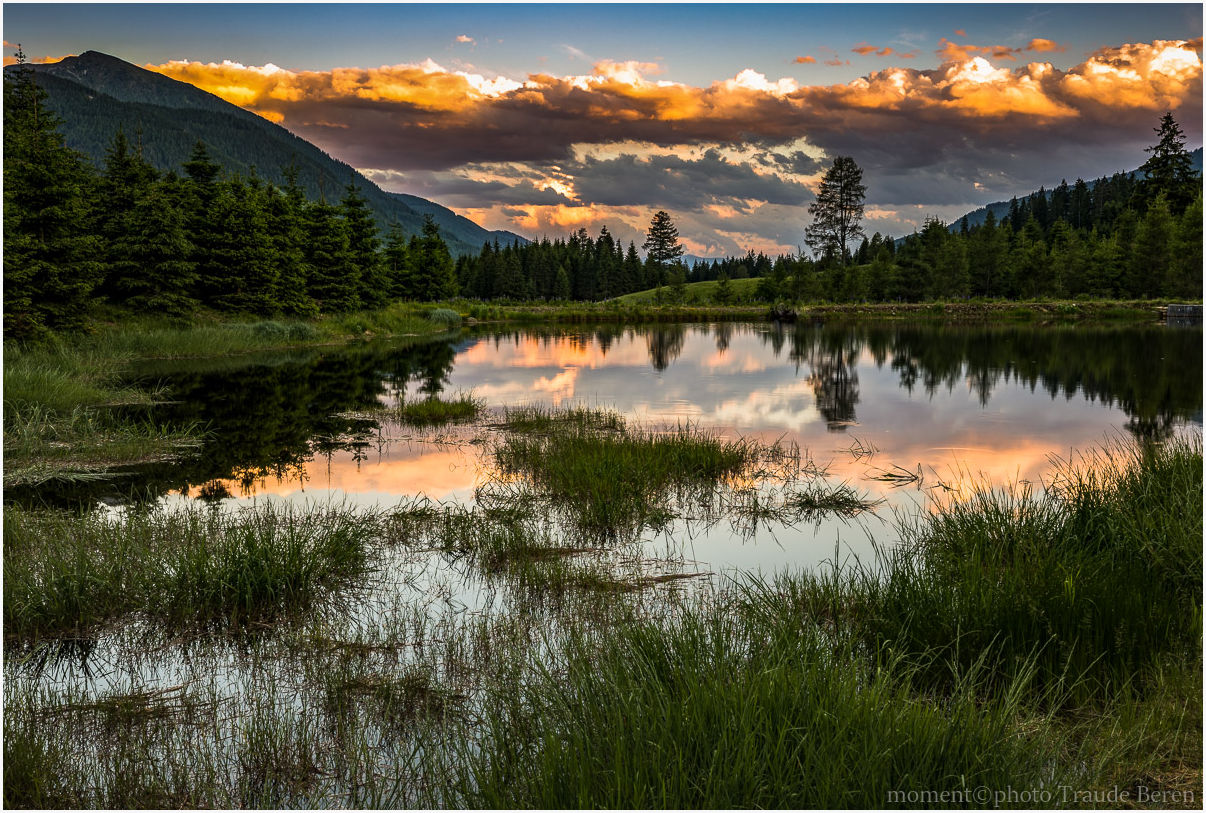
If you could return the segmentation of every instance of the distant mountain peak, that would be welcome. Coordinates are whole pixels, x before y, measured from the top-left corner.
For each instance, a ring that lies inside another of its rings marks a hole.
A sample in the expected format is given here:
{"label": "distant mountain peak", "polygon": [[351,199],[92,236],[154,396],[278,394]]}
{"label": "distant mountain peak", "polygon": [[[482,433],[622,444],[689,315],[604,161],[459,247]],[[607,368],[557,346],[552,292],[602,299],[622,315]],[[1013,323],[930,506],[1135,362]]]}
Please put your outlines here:
{"label": "distant mountain peak", "polygon": [[49,106],[62,118],[67,145],[84,153],[99,166],[116,131],[141,132],[140,148],[146,160],[163,170],[179,170],[198,139],[207,143],[212,158],[228,172],[246,175],[253,166],[262,178],[281,184],[283,169],[293,163],[299,171],[299,181],[309,197],[316,199],[325,191],[340,194],[349,183],[360,187],[383,229],[396,222],[408,233],[421,233],[424,214],[431,214],[454,254],[477,253],[483,244],[497,239],[507,242],[526,239],[508,232],[492,232],[438,204],[426,199],[388,194],[359,172],[284,128],[190,84],[150,71],[106,53],[89,50],[56,63],[30,64],[49,95]]}

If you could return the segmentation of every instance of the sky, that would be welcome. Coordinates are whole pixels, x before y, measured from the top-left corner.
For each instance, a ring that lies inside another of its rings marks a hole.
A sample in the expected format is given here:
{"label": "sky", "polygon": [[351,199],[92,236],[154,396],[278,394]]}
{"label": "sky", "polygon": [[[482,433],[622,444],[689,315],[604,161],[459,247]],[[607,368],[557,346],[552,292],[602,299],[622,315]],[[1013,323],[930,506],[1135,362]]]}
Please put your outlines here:
{"label": "sky", "polygon": [[1172,110],[1193,149],[1202,141],[1202,4],[742,4],[350,5],[346,4],[3,4],[6,62],[18,41],[35,61],[97,50],[195,85],[278,123],[353,166],[384,188],[434,199],[491,229],[507,229],[534,238],[602,228],[639,246],[654,211],[669,211],[690,254],[796,253],[821,176],[837,155],[850,155],[865,172],[865,231],[901,236],[935,216],[947,222],[980,205],[1056,184],[1138,167],[1163,112]]}

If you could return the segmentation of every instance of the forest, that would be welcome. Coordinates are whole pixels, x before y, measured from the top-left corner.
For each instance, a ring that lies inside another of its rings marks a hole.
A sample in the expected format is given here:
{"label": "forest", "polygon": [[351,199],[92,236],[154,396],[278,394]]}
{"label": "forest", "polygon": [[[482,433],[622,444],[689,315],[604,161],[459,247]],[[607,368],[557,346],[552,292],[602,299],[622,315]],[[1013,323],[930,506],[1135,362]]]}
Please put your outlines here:
{"label": "forest", "polygon": [[685,265],[676,230],[665,211],[653,216],[643,260],[633,242],[625,246],[604,227],[594,239],[583,229],[563,239],[483,245],[480,253],[455,259],[429,216],[420,234],[407,234],[396,224],[382,235],[360,189],[350,183],[337,201],[308,199],[293,168],[283,167],[284,186],[269,183],[255,174],[225,176],[200,141],[178,171],[158,171],[142,155],[141,136],[134,144],[120,130],[110,144],[100,170],[65,145],[58,118],[46,107],[46,94],[28,70],[16,70],[4,85],[4,338],[32,340],[48,332],[86,328],[97,307],[187,317],[203,308],[218,312],[302,318],[379,307],[396,300],[435,301],[457,296],[485,300],[595,301],[653,288],[662,302],[680,301],[686,282],[718,279],[717,304],[733,301],[727,280],[761,277],[752,295],[756,301],[837,302],[950,300],[963,298],[1200,297],[1202,206],[1200,180],[1190,168],[1182,134],[1169,113],[1157,130],[1160,138],[1140,172],[1066,184],[1013,201],[1007,217],[952,229],[935,218],[904,239],[861,234],[861,199],[842,239],[864,237],[856,249],[826,247],[817,257],[753,254]]}

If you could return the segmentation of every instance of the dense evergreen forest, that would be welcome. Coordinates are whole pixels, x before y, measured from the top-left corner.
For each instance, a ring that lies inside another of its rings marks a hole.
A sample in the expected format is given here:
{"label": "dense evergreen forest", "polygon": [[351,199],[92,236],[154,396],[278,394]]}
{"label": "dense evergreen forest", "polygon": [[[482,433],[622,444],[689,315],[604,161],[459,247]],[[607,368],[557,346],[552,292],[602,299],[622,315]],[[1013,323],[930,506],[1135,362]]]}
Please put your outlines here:
{"label": "dense evergreen forest", "polygon": [[188,315],[198,310],[302,317],[376,307],[397,300],[433,301],[459,295],[483,299],[599,300],[654,287],[665,301],[680,299],[687,281],[718,279],[717,300],[731,300],[730,279],[761,276],[753,297],[763,301],[910,301],[975,297],[1201,297],[1202,195],[1175,122],[1166,114],[1143,172],[1060,186],[1013,202],[1008,217],[952,230],[936,219],[900,242],[877,234],[843,256],[802,257],[754,255],[684,266],[674,227],[665,211],[655,214],[643,261],[633,243],[623,246],[604,228],[595,240],[583,229],[563,240],[484,245],[479,254],[454,260],[430,216],[420,234],[407,235],[396,225],[382,236],[361,191],[349,184],[337,202],[307,199],[290,167],[283,170],[284,186],[268,183],[254,174],[225,176],[199,141],[178,172],[156,170],[120,130],[109,145],[100,170],[69,148],[30,69],[7,74],[4,86],[4,332],[6,339],[32,339],[47,331],[83,328],[97,303],[160,314]]}

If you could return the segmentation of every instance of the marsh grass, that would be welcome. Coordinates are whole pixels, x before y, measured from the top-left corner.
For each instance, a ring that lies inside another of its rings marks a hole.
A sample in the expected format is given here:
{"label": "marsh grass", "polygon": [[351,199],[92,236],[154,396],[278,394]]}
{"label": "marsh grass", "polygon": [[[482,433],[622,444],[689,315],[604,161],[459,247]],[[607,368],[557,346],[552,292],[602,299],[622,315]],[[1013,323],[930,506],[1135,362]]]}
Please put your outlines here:
{"label": "marsh grass", "polygon": [[[445,611],[453,596],[400,593],[380,605],[307,613],[265,635],[224,637],[242,671],[233,689],[208,648],[185,670],[212,688],[136,684],[96,698],[27,689],[35,681],[9,660],[5,689],[5,802],[66,807],[712,807],[889,807],[892,792],[1020,788],[1058,788],[1192,790],[1201,801],[1201,440],[1114,450],[1063,467],[1046,489],[958,489],[901,528],[903,542],[871,563],[703,587],[680,602],[668,588],[699,573],[644,569],[626,550],[596,545],[549,518],[544,489],[518,488],[513,501],[468,507],[417,499],[351,527],[376,578],[410,582],[406,561],[472,565],[508,589],[502,610]],[[170,608],[172,590],[147,591],[137,575],[152,552],[178,563],[173,545],[202,538],[215,547],[243,539],[125,514],[90,527],[73,514],[5,512],[5,616],[24,605],[10,600],[10,581],[30,593],[73,583],[75,606],[96,611],[92,626],[138,612],[174,635],[174,612],[156,614],[142,598],[115,612],[114,583]],[[263,536],[247,515],[220,520],[198,511],[200,529],[216,521]],[[181,606],[218,608],[243,617],[242,604],[188,597]],[[138,675],[160,652],[141,650],[120,668]],[[323,596],[349,572],[338,568],[310,594]],[[810,487],[793,482],[775,495],[775,506]],[[258,619],[314,604],[283,602]],[[225,581],[233,571],[214,565],[206,582]],[[303,520],[296,535],[323,550]],[[124,548],[101,531],[123,526]],[[397,559],[372,558],[375,540]],[[800,500],[809,507],[825,500],[822,491]],[[129,532],[143,520],[160,533]],[[338,514],[313,524],[338,527]]]}
{"label": "marsh grass", "polygon": [[981,783],[1000,788],[1014,781],[1041,788],[1052,780],[1047,763],[1056,749],[1050,739],[1017,737],[1013,726],[1022,711],[1012,698],[983,703],[976,693],[976,674],[962,675],[958,689],[947,697],[926,699],[911,693],[908,663],[885,661],[869,672],[855,654],[798,623],[772,629],[720,608],[688,613],[671,625],[633,620],[569,640],[563,653],[521,697],[501,698],[488,717],[484,748],[456,750],[453,806],[478,807],[767,808],[884,807],[890,791],[970,789]]}
{"label": "marsh grass", "polygon": [[4,486],[39,485],[53,480],[72,481],[103,478],[114,468],[139,463],[168,461],[195,453],[202,447],[205,432],[197,422],[171,428],[146,420],[139,422],[115,419],[105,411],[76,406],[67,414],[56,413],[35,405],[9,411],[5,416],[4,451],[6,462],[4,473]]}
{"label": "marsh grass", "polygon": [[[1034,659],[1036,687],[1060,685],[1076,696],[1099,697],[1134,682],[1159,656],[1185,654],[1201,636],[1202,505],[1201,440],[1199,436],[1159,446],[1111,446],[1075,466],[1064,462],[1046,496],[1025,483],[1009,489],[977,488],[970,496],[936,502],[929,518],[903,527],[904,544],[886,553],[882,578],[861,578],[855,591],[864,609],[859,632],[870,646],[916,653],[939,652],[960,665],[990,652],[995,671],[1006,683],[1013,663]],[[949,670],[922,673],[934,686],[947,683]]]}
{"label": "marsh grass", "polygon": [[498,426],[510,432],[538,434],[545,434],[555,431],[570,429],[581,431],[622,432],[627,428],[624,419],[615,411],[593,409],[583,406],[576,406],[560,409],[539,405],[516,406],[504,408],[503,418]]}
{"label": "marsh grass", "polygon": [[664,515],[664,506],[690,492],[710,492],[741,477],[754,477],[756,468],[770,458],[780,463],[792,453],[779,447],[763,447],[746,439],[726,440],[688,424],[665,432],[629,428],[618,414],[573,410],[561,414],[529,410],[507,414],[502,425],[520,428],[506,433],[493,450],[493,460],[502,476],[521,476],[553,501],[572,510],[578,525],[585,531],[617,537]]}
{"label": "marsh grass", "polygon": [[197,509],[175,512],[132,512],[113,518],[102,514],[26,510],[12,505],[4,512],[4,612],[6,640],[25,641],[47,636],[80,637],[119,617],[137,613],[170,625],[213,624],[238,626],[309,606],[333,590],[353,583],[367,572],[377,518],[339,509],[297,512],[266,507],[249,514],[221,515]]}
{"label": "marsh grass", "polygon": [[442,398],[435,396],[425,399],[405,402],[397,407],[396,414],[401,423],[413,426],[426,427],[468,422],[476,419],[484,409],[484,401],[465,392],[452,398]]}
{"label": "marsh grass", "polygon": [[[1163,445],[1107,448],[1095,457],[1064,466],[1046,493],[983,487],[939,505],[903,528],[904,544],[883,551],[879,562],[739,583],[732,593],[668,619],[626,618],[568,639],[520,696],[503,694],[490,715],[482,748],[453,749],[450,797],[458,807],[885,807],[890,792],[1020,788],[1048,789],[1059,807],[1061,786],[1102,794],[1113,788],[1177,791],[1176,803],[1196,808],[1201,800],[1201,440],[1193,438]],[[1097,806],[1090,797],[1066,805]],[[959,807],[984,804],[969,796]]]}

